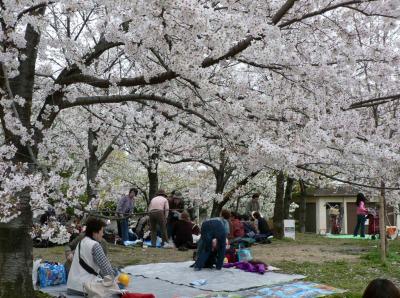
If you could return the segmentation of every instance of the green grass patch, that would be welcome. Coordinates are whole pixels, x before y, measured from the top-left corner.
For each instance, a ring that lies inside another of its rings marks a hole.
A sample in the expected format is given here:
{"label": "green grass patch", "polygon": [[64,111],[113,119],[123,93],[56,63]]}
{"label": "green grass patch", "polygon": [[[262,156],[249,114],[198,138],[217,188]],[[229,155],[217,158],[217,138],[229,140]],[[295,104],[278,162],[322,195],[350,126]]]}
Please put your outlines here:
{"label": "green grass patch", "polygon": [[339,288],[349,290],[344,294],[333,296],[334,297],[361,297],[364,290],[371,280],[378,278],[387,278],[396,282],[400,277],[400,264],[399,241],[390,243],[390,252],[386,263],[382,264],[380,260],[380,255],[377,247],[373,247],[365,253],[361,254],[360,258],[353,262],[340,261],[332,262],[323,262],[317,263],[305,262],[301,263],[288,261],[284,261],[276,264],[283,271],[288,273],[301,274],[307,276],[306,280],[330,285]]}

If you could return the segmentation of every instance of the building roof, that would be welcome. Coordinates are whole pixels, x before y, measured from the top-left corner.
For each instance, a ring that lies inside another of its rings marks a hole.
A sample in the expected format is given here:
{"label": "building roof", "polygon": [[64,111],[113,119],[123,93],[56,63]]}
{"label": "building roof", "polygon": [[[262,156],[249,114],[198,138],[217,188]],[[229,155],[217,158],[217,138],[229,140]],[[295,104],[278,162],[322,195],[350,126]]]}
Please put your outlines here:
{"label": "building roof", "polygon": [[357,189],[349,185],[343,185],[345,186],[341,186],[326,188],[322,188],[307,190],[307,197],[355,197],[360,191]]}

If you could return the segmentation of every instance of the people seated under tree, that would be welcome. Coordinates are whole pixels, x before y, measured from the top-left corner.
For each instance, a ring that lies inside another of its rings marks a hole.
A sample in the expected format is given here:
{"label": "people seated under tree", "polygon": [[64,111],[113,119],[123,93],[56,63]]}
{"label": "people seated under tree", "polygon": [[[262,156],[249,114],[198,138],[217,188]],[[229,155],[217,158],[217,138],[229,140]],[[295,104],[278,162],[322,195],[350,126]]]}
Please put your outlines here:
{"label": "people seated under tree", "polygon": [[183,211],[180,216],[180,219],[176,222],[174,224],[172,228],[172,238],[175,245],[178,249],[182,250],[196,248],[196,246],[193,242],[193,236],[192,236],[194,224],[190,221],[189,214],[185,211]]}
{"label": "people seated under tree", "polygon": [[86,224],[85,237],[77,244],[76,251],[74,254],[71,268],[68,275],[67,290],[68,295],[84,295],[83,283],[88,282],[94,282],[99,275],[102,277],[109,276],[114,277],[114,272],[109,260],[106,256],[102,247],[99,242],[102,240],[103,230],[105,226],[105,222],[97,218],[89,218]]}
{"label": "people seated under tree", "polygon": [[257,234],[257,230],[255,224],[254,226],[254,221],[250,221],[250,217],[246,214],[242,215],[242,220],[245,236],[246,237],[252,238]]}
{"label": "people seated under tree", "polygon": [[261,217],[261,216],[259,212],[255,212],[254,211],[253,216],[257,221],[257,229],[258,233],[255,238],[257,239],[255,240],[263,240],[273,235],[272,231],[271,231],[265,218]]}
{"label": "people seated under tree", "polygon": [[238,213],[234,212],[231,212],[231,216],[232,228],[233,229],[231,233],[233,238],[240,238],[245,236],[244,228],[243,224],[240,219],[241,219],[241,217]]}

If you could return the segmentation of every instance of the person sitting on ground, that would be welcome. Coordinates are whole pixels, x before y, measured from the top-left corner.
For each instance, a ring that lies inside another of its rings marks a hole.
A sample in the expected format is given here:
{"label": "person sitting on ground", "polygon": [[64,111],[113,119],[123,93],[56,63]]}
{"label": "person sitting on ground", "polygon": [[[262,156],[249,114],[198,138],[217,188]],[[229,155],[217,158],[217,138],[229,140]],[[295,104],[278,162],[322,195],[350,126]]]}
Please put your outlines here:
{"label": "person sitting on ground", "polygon": [[89,218],[86,224],[85,236],[79,243],[76,248],[76,252],[73,257],[71,268],[69,272],[67,286],[67,295],[84,295],[83,283],[87,282],[94,282],[99,275],[104,278],[106,276],[110,276],[114,279],[114,271],[99,242],[102,240],[103,230],[105,226],[105,222],[97,218]]}
{"label": "person sitting on ground", "polygon": [[227,232],[222,219],[218,218],[211,218],[211,219],[204,221],[201,227],[201,235],[200,239],[198,243],[197,258],[193,266],[196,271],[200,270],[203,268],[211,268],[215,265],[217,270],[221,269],[223,265],[223,261],[225,256]]}
{"label": "person sitting on ground", "polygon": [[144,215],[138,219],[135,229],[135,232],[138,238],[139,239],[143,239],[146,232],[150,230],[149,223],[149,217],[148,215]]}
{"label": "person sitting on ground", "polygon": [[169,212],[169,204],[167,198],[166,192],[161,188],[157,193],[156,197],[151,200],[149,207],[149,217],[151,233],[151,247],[156,247],[157,237],[157,229],[159,228],[161,232],[162,243],[161,245],[165,248],[172,248],[173,246],[168,243],[168,238],[166,226],[168,216]]}
{"label": "person sitting on ground", "polygon": [[231,212],[231,219],[233,231],[232,232],[232,237],[235,238],[241,238],[245,236],[244,228],[243,223],[239,220],[241,219],[240,215],[235,212]]}
{"label": "person sitting on ground", "polygon": [[180,219],[176,222],[174,224],[172,228],[172,238],[175,245],[179,250],[184,250],[196,248],[196,246],[193,242],[192,229],[193,231],[193,224],[190,220],[189,218],[189,214],[185,211],[183,211],[180,216]]}
{"label": "person sitting on ground", "polygon": [[264,236],[267,238],[273,235],[271,231],[265,218],[261,217],[260,213],[259,212],[255,212],[254,211],[253,216],[257,221],[257,227],[258,233],[260,237]]}
{"label": "person sitting on ground", "polygon": [[243,215],[242,216],[242,221],[244,229],[245,237],[252,238],[257,234],[257,230],[254,224],[254,222],[250,221],[250,217],[246,214],[245,214]]}
{"label": "person sitting on ground", "polygon": [[367,287],[364,292],[362,298],[400,298],[400,291],[390,280],[378,278],[373,280],[372,280]]}
{"label": "person sitting on ground", "polygon": [[[84,231],[82,232],[66,245],[64,247],[66,261],[64,264],[64,268],[65,266],[67,277],[71,267],[74,255],[75,250],[80,241],[86,236]],[[107,256],[108,252],[108,250],[107,241],[103,238],[99,241],[105,255]]]}

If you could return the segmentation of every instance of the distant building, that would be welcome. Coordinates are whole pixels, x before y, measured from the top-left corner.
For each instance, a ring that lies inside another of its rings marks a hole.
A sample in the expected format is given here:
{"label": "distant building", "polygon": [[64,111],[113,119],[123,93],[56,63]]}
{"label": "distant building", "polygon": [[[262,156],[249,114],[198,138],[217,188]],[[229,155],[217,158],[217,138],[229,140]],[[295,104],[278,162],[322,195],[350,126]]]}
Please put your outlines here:
{"label": "distant building", "polygon": [[[352,234],[356,223],[356,196],[359,191],[351,186],[340,186],[335,188],[324,188],[307,191],[306,198],[306,232],[321,234],[332,233],[332,227],[328,208],[336,206],[339,208],[341,221],[341,234]],[[387,206],[388,222],[391,225],[397,225],[399,231],[400,229],[400,216],[394,213],[392,206]],[[368,200],[366,206],[368,208],[378,207],[379,197],[367,197]],[[294,215],[297,221],[299,218],[299,208],[297,208]],[[366,231],[368,231],[368,222],[366,222]],[[295,202],[298,204],[301,202],[297,199]]]}

